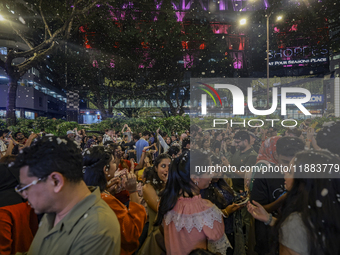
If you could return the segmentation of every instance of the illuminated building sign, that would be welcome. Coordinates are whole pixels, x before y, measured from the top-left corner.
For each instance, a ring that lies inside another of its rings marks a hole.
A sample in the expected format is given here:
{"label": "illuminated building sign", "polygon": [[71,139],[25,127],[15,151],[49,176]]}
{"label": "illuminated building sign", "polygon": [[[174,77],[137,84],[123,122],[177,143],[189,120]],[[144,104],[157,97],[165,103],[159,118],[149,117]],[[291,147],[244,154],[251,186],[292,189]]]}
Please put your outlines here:
{"label": "illuminated building sign", "polygon": [[328,50],[326,49],[321,49],[318,51],[316,51],[307,46],[303,46],[305,47],[291,47],[284,49],[279,49],[278,51],[274,51],[270,50],[269,53],[269,59],[282,58],[280,59],[291,58],[307,58],[313,56],[319,56],[328,54]]}
{"label": "illuminated building sign", "polygon": [[[324,95],[320,94],[312,94],[310,100],[307,102],[303,104],[322,104],[324,101]],[[305,98],[305,95],[287,95],[286,98],[289,99],[301,99]]]}
{"label": "illuminated building sign", "polygon": [[293,60],[289,60],[273,61],[269,62],[269,66],[274,66],[289,65],[293,65],[297,64],[301,65],[314,63],[318,63],[327,62],[327,58],[325,56],[324,58],[320,58],[306,59]]}
{"label": "illuminated building sign", "polygon": [[315,50],[307,46],[302,47],[291,47],[283,49],[280,49],[276,51],[269,51],[269,60],[270,58],[269,66],[278,66],[289,67],[294,65],[305,66],[310,64],[323,63],[328,62],[328,49],[323,49]]}

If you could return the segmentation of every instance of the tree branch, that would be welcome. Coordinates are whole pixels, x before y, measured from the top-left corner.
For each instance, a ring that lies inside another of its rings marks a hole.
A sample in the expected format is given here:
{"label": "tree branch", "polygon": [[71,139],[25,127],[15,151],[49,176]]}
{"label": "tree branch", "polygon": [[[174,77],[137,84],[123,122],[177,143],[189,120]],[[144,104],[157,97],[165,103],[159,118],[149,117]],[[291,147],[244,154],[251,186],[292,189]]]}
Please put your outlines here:
{"label": "tree branch", "polygon": [[44,31],[48,30],[47,31],[50,37],[52,37],[52,34],[49,28],[45,18],[43,14],[42,7],[41,9],[42,0],[40,0],[39,6],[40,14],[44,23],[45,27],[46,30]]}
{"label": "tree branch", "polygon": [[85,14],[87,12],[99,2],[100,1],[94,1],[92,4],[85,8],[81,10],[79,10],[76,12],[76,16],[78,14]]}
{"label": "tree branch", "polygon": [[14,28],[11,22],[9,22],[11,27],[23,41],[27,44],[30,49],[33,49],[33,47],[31,43],[16,29]]}
{"label": "tree branch", "polygon": [[96,4],[99,2],[95,0],[92,4],[82,10],[77,11],[74,7],[71,14],[69,18],[65,22],[63,26],[55,31],[52,35],[48,40],[46,40],[39,45],[33,48],[29,43],[24,37],[20,35],[20,33],[16,31],[21,38],[29,45],[30,49],[29,51],[14,53],[14,58],[25,57],[31,56],[44,48],[48,45],[52,43],[58,35],[62,33],[67,29],[69,30],[70,26],[69,28],[70,23],[72,24],[75,15],[79,13],[84,13],[86,12]]}
{"label": "tree branch", "polygon": [[37,63],[43,58],[47,55],[51,53],[54,49],[56,45],[54,41],[51,46],[47,49],[44,51],[40,52],[40,54],[37,54],[23,63],[19,65],[18,66],[20,76],[24,75],[27,71],[29,69],[32,67]]}

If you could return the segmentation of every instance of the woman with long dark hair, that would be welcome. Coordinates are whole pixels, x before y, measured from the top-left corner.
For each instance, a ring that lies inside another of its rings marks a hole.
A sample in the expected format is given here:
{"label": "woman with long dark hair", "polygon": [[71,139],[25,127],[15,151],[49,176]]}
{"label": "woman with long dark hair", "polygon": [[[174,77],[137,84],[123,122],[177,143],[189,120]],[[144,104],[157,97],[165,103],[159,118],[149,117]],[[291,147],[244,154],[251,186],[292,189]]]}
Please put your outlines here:
{"label": "woman with long dark hair", "polygon": [[159,195],[160,191],[164,189],[168,178],[169,167],[171,160],[169,155],[165,154],[160,154],[156,159],[152,168],[151,172],[146,173],[145,185],[143,187],[143,197],[146,202],[148,207],[149,221],[149,232],[151,231],[155,220],[158,209]]}
{"label": "woman with long dark hair", "polygon": [[152,167],[147,167],[144,172],[143,175],[144,184],[143,189],[143,198],[147,205],[147,209],[149,218],[149,225],[146,238],[143,245],[138,252],[138,255],[142,255],[157,254],[161,255],[165,254],[164,239],[163,235],[160,230],[159,226],[154,226],[154,224],[158,210],[159,196],[160,191],[164,189],[168,178],[169,167],[171,160],[169,155],[165,154],[160,154],[156,159]]}
{"label": "woman with long dark hair", "polygon": [[[291,162],[291,169],[297,169],[285,174],[285,183],[288,193],[285,201],[282,207],[282,212],[278,220],[270,215],[261,205],[254,201],[254,206],[249,202],[247,206],[249,211],[255,218],[268,224],[274,226],[276,242],[275,247],[279,250],[280,254],[321,255],[327,255],[340,254],[340,246],[338,242],[340,235],[340,186],[339,171],[340,159],[336,156],[327,151],[304,151],[297,154]],[[318,172],[319,167],[322,172]]]}
{"label": "woman with long dark hair", "polygon": [[211,165],[210,159],[206,155],[199,151],[191,150],[193,151],[187,151],[172,162],[169,173],[169,177],[165,188],[161,195],[161,200],[155,225],[160,225],[164,222],[164,237],[166,249],[168,255],[175,255],[188,254],[193,250],[199,248],[208,249],[213,252],[222,254],[226,254],[226,250],[230,244],[224,232],[224,225],[222,217],[222,212],[213,204],[209,201],[201,198],[200,194],[200,190],[208,187],[212,178],[207,173],[203,174],[196,173],[190,177],[190,167],[195,173],[195,166],[207,167]]}
{"label": "woman with long dark hair", "polygon": [[133,254],[140,244],[138,239],[142,232],[146,219],[146,213],[144,207],[139,204],[139,199],[136,190],[136,178],[134,173],[128,173],[126,177],[124,176],[125,187],[130,195],[129,209],[110,193],[108,187],[110,187],[112,180],[113,177],[117,168],[114,158],[110,151],[105,150],[104,147],[97,146],[86,150],[84,154],[83,163],[84,181],[89,186],[99,186],[102,194],[101,197],[111,208],[115,213],[120,224],[121,234],[121,254]]}

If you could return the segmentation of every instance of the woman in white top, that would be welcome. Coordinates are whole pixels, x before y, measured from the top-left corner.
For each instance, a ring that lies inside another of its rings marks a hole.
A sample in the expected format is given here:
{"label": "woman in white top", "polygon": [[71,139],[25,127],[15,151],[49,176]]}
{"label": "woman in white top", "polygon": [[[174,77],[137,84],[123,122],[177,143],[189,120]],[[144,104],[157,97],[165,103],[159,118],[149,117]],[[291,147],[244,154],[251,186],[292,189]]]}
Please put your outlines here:
{"label": "woman in white top", "polygon": [[254,201],[252,205],[249,201],[247,207],[249,212],[257,219],[268,225],[274,226],[276,242],[275,248],[279,248],[279,254],[284,255],[288,254],[293,255],[313,255],[340,254],[340,216],[340,159],[335,155],[327,151],[304,151],[297,154],[291,162],[290,172],[285,173],[285,185],[288,192],[287,196],[282,208],[282,212],[278,219],[271,216],[261,205]]}

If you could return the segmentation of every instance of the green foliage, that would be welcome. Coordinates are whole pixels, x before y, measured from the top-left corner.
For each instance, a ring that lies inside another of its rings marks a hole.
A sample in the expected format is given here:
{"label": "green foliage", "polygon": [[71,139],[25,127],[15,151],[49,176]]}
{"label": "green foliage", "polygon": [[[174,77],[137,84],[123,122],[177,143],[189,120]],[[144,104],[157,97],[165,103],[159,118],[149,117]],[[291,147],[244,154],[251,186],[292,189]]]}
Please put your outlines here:
{"label": "green foliage", "polygon": [[126,118],[122,118],[108,119],[101,122],[97,124],[90,125],[89,130],[95,131],[99,131],[104,132],[105,129],[113,129],[117,131],[121,131],[125,123],[130,127],[132,131],[138,133],[147,130],[153,132],[155,132],[158,128],[162,131],[167,133],[170,135],[172,131],[179,133],[181,133],[189,129],[190,125],[190,118],[187,116],[173,116],[166,118],[159,118],[155,119],[151,118],[132,118],[130,119]]}
{"label": "green foliage", "polygon": [[[133,132],[139,133],[147,130],[153,132],[155,132],[158,128],[169,135],[173,132],[180,134],[189,129],[190,129],[190,125],[197,124],[203,129],[212,128],[212,124],[215,117],[207,117],[202,119],[198,118],[191,118],[187,115],[183,116],[174,116],[166,118],[116,118],[110,118],[99,123],[83,126],[82,126],[75,122],[69,122],[61,120],[52,119],[48,119],[45,117],[40,117],[34,120],[19,119],[17,125],[6,127],[6,123],[0,119],[0,129],[8,128],[10,130],[14,132],[21,131],[27,136],[32,132],[39,133],[43,128],[47,133],[51,133],[58,136],[65,136],[67,131],[76,128],[79,130],[84,128],[87,131],[96,131],[104,133],[105,129],[112,129],[116,131],[121,131],[124,125],[127,124]],[[285,128],[281,126],[281,120],[278,116],[274,116],[257,116],[256,119],[262,119],[265,124],[262,128],[268,128],[272,125],[270,121],[265,121],[265,119],[280,119],[280,121],[275,121],[274,125],[278,130],[278,134],[284,134]],[[320,118],[314,118],[311,125],[315,123],[315,130],[318,131],[322,126],[324,122],[335,121],[340,121],[340,118],[330,117],[324,117]],[[256,118],[245,118],[236,117],[232,118],[233,122],[242,122],[245,120],[247,128],[247,124],[248,120]],[[293,121],[286,121],[284,125],[295,125]],[[302,120],[297,120],[298,123],[297,128],[304,121]],[[227,125],[218,125],[217,127],[225,128]],[[234,127],[242,127],[243,130],[243,125],[234,125]],[[256,121],[250,124],[255,125]],[[226,118],[230,122],[231,118]]]}
{"label": "green foliage", "polygon": [[[78,123],[74,122],[67,122],[62,120],[52,119],[48,119],[45,117],[40,117],[34,120],[22,119],[18,119],[17,125],[13,126],[8,126],[8,129],[12,131],[14,133],[19,131],[23,132],[26,136],[27,137],[29,136],[31,132],[38,133],[40,133],[43,128],[47,133],[50,133],[59,136],[64,136],[68,130],[72,130],[76,127],[79,128],[81,127]],[[1,125],[2,121],[0,121],[0,129],[4,128],[6,127]]]}

